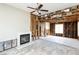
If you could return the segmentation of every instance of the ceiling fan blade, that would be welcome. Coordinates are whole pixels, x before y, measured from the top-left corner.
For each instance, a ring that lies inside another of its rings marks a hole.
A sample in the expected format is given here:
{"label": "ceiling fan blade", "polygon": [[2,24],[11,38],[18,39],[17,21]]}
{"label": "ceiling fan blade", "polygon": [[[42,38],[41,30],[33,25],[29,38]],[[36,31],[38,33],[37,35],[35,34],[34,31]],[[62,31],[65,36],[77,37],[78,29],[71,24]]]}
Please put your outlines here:
{"label": "ceiling fan blade", "polygon": [[39,10],[42,11],[48,12],[48,10]]}
{"label": "ceiling fan blade", "polygon": [[35,12],[36,11],[32,11],[31,13]]}
{"label": "ceiling fan blade", "polygon": [[37,8],[30,7],[26,7],[31,9],[35,9]]}
{"label": "ceiling fan blade", "polygon": [[41,3],[38,7],[39,10],[43,5]]}

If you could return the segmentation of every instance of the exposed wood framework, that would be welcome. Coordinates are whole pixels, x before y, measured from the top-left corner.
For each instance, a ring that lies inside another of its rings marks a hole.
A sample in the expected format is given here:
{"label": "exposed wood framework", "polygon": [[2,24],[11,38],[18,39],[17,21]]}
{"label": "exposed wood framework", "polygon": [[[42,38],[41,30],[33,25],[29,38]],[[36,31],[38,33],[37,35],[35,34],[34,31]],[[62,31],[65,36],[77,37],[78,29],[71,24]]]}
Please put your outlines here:
{"label": "exposed wood framework", "polygon": [[[37,37],[38,35],[38,37],[41,36],[41,28],[40,24],[44,22],[49,22],[50,24],[50,35],[55,35],[67,37],[72,38],[78,38],[78,36],[77,32],[78,32],[77,28],[77,24],[79,20],[79,5],[75,6],[74,8],[74,6],[69,8],[70,10],[70,11],[65,13],[64,11],[64,15],[62,11],[62,10],[57,11],[54,13],[56,14],[52,13],[49,14],[49,18],[48,16],[46,17],[41,17],[41,18],[37,16],[33,15],[32,15],[31,19],[32,17],[32,32],[33,36]],[[55,24],[58,24],[59,23],[64,25],[64,32],[62,35],[61,33],[59,34],[55,33]],[[56,17],[52,18],[52,17],[54,15],[56,16],[57,15],[61,16],[59,15],[63,15],[60,17]],[[47,35],[45,34],[46,30],[47,29],[44,29],[44,35]],[[53,14],[53,15],[50,15],[52,14]],[[37,25],[38,25],[38,26],[37,27]],[[39,34],[36,34],[37,33]]]}

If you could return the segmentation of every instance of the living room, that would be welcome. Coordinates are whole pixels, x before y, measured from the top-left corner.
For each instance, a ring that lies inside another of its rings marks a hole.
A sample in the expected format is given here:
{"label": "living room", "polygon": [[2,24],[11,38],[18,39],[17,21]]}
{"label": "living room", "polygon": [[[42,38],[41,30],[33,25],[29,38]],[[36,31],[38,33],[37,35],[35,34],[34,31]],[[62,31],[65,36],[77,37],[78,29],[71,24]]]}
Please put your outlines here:
{"label": "living room", "polygon": [[79,40],[78,42],[79,36],[79,30],[78,32],[79,28],[79,4],[77,3],[0,3],[0,29],[1,27],[0,32],[0,54],[3,55],[64,55],[62,54],[67,55],[71,55],[73,54],[78,55],[79,53]]}

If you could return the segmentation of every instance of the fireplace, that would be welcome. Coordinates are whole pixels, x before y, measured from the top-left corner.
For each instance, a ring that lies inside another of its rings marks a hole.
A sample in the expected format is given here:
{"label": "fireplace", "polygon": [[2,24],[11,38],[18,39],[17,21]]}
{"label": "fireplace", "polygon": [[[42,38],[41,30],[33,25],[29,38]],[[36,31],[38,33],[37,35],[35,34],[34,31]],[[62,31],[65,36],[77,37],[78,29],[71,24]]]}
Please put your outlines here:
{"label": "fireplace", "polygon": [[20,36],[20,45],[30,42],[30,34],[23,34],[21,35]]}

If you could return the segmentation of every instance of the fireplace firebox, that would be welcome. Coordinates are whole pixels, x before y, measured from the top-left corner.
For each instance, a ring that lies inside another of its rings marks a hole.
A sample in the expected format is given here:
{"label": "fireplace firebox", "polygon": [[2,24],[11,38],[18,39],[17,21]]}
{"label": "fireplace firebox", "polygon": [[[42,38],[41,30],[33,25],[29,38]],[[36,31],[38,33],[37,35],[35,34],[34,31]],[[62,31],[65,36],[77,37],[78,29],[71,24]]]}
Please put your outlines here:
{"label": "fireplace firebox", "polygon": [[30,42],[30,34],[23,34],[21,35],[20,36],[20,45]]}

